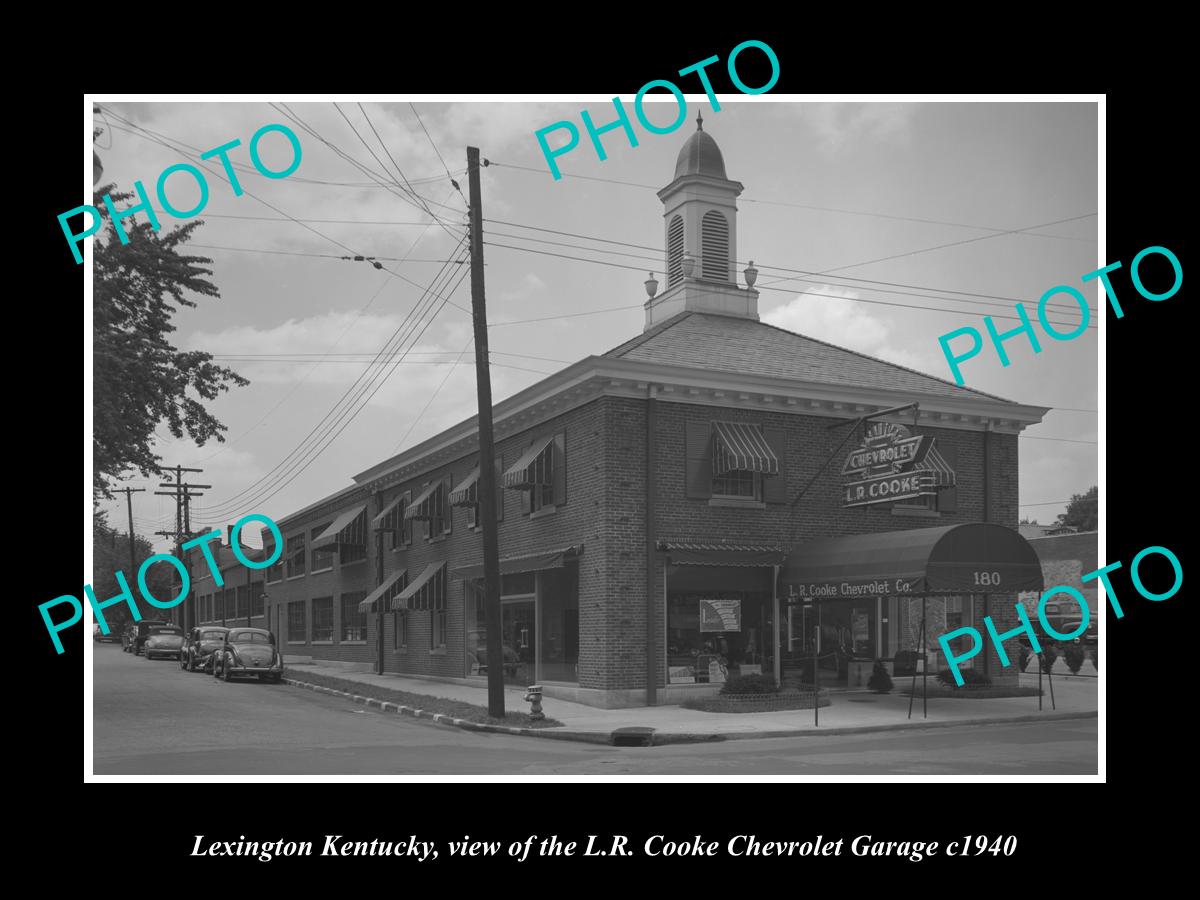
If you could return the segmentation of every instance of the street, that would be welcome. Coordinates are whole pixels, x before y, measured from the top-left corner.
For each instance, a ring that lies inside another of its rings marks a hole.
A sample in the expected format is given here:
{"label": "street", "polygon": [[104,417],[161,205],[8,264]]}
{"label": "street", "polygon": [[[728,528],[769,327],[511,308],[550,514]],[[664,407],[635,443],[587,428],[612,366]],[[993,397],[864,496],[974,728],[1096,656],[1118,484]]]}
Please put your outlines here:
{"label": "street", "polygon": [[699,775],[1006,774],[1094,774],[1097,770],[1097,720],[1091,719],[832,736],[743,740],[646,748],[621,748],[467,731],[364,707],[342,698],[247,680],[227,684],[205,674],[181,672],[175,660],[150,661],[121,652],[119,645],[97,643],[94,647],[94,772],[98,775],[204,774],[217,775],[334,774]]}

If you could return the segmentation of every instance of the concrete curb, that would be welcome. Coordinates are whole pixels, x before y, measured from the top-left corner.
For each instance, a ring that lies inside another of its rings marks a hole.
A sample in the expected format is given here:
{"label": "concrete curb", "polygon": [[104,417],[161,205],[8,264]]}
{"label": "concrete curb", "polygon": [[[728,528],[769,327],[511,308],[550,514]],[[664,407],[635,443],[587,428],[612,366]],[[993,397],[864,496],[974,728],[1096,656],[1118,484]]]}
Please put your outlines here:
{"label": "concrete curb", "polygon": [[[1047,712],[1017,716],[991,717],[933,722],[922,720],[904,721],[897,724],[747,732],[653,732],[647,736],[649,746],[789,737],[817,737],[910,730],[928,730],[953,727],[1097,718],[1098,711],[1078,712]],[[505,734],[608,745],[614,745],[613,732],[526,728],[479,723],[421,709],[367,697],[301,681],[285,676],[282,683],[313,691],[342,697],[367,706],[377,706],[382,711],[429,719],[436,723],[473,731]]]}

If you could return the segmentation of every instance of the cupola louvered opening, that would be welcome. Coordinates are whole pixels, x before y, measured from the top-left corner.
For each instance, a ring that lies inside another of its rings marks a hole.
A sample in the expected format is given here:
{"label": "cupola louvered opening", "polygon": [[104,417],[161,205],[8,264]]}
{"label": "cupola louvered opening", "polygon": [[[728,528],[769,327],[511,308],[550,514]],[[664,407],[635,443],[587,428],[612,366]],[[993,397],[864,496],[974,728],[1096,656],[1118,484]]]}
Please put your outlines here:
{"label": "cupola louvered opening", "polygon": [[729,226],[724,216],[716,211],[708,211],[702,218],[701,224],[702,256],[702,278],[709,280],[726,282],[730,281],[729,270]]}
{"label": "cupola louvered opening", "polygon": [[682,261],[684,246],[684,226],[682,217],[677,215],[671,219],[668,227],[667,242],[667,261],[668,287],[682,280]]}

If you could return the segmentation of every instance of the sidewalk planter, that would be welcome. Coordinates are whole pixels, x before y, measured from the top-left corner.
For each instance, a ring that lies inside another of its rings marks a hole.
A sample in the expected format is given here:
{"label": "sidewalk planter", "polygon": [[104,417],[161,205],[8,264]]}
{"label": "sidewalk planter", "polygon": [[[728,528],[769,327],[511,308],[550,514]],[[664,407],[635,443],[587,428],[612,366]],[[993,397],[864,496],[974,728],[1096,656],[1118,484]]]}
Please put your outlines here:
{"label": "sidewalk planter", "polygon": [[[781,691],[769,693],[734,694],[721,694],[714,697],[698,698],[685,701],[682,707],[705,712],[726,713],[750,713],[813,708],[814,693],[810,691]],[[827,691],[821,691],[819,706],[824,707],[832,704]]]}

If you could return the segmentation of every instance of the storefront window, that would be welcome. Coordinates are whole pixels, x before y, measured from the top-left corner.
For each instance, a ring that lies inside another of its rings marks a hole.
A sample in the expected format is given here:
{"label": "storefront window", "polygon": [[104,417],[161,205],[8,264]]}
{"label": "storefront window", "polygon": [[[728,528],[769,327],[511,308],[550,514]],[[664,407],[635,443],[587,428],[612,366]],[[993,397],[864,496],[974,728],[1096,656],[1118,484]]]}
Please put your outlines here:
{"label": "storefront window", "polygon": [[[504,678],[506,682],[528,686],[542,680],[578,682],[578,594],[576,569],[569,568],[507,575],[502,576],[501,597],[501,626]],[[486,614],[482,578],[465,581],[464,605],[467,613],[467,674],[486,675],[488,670]]]}
{"label": "storefront window", "polygon": [[721,683],[732,675],[773,674],[774,659],[771,649],[773,595],[770,568],[700,566],[680,566],[668,572],[668,586],[666,652],[669,683]]}

